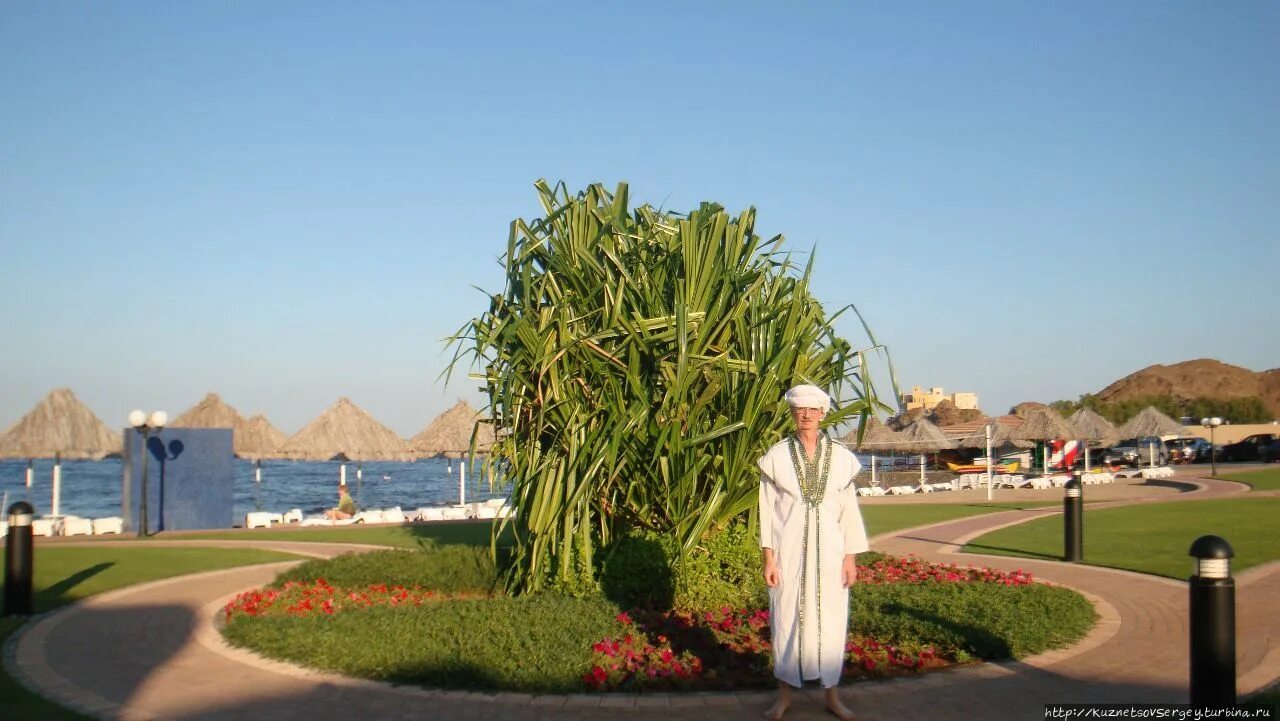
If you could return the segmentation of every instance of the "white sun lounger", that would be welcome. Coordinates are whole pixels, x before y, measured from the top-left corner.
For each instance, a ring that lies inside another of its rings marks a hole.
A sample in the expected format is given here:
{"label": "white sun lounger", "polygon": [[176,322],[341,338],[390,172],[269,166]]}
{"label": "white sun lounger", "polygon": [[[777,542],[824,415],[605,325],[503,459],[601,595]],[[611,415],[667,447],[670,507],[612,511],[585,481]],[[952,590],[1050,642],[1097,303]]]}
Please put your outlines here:
{"label": "white sun lounger", "polygon": [[74,516],[67,516],[62,519],[62,534],[67,536],[80,535],[93,535],[93,525],[90,519]]}
{"label": "white sun lounger", "polygon": [[8,521],[0,521],[0,538],[7,537],[8,525]]}
{"label": "white sun lounger", "polygon": [[428,522],[444,520],[444,509],[439,507],[422,507],[417,509],[416,520]]}
{"label": "white sun lounger", "polygon": [[372,523],[384,523],[384,513],[380,510],[367,510],[355,514],[354,518],[355,522]]}
{"label": "white sun lounger", "polygon": [[916,492],[916,488],[912,486],[895,486],[888,489],[888,494],[893,495],[908,495]]}
{"label": "white sun lounger", "polygon": [[498,512],[498,508],[492,506],[482,505],[475,509],[473,518],[488,519],[492,519],[497,517]]}
{"label": "white sun lounger", "polygon": [[33,535],[50,537],[61,534],[61,525],[59,519],[53,518],[38,518],[32,520],[32,531]]}
{"label": "white sun lounger", "polygon": [[384,523],[404,523],[407,519],[401,508],[397,506],[383,511],[382,515]]}
{"label": "white sun lounger", "polygon": [[245,518],[245,529],[251,529],[261,527],[266,528],[271,526],[274,517],[280,516],[269,512],[248,512]]}
{"label": "white sun lounger", "polygon": [[93,519],[92,524],[93,535],[118,534],[122,534],[124,529],[122,517],[106,517],[102,518]]}
{"label": "white sun lounger", "polygon": [[445,507],[442,511],[443,520],[463,520],[470,517],[470,508],[460,507]]}
{"label": "white sun lounger", "polygon": [[303,519],[303,511],[299,508],[295,508],[286,512],[282,517],[282,523],[300,523]]}

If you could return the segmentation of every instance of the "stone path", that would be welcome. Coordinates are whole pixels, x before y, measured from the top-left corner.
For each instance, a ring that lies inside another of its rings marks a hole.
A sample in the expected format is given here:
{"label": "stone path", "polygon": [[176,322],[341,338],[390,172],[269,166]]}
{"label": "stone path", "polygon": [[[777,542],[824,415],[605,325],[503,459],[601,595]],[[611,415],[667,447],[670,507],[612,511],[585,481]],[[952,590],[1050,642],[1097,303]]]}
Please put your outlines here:
{"label": "stone path", "polygon": [[[543,696],[467,693],[400,688],[303,670],[226,647],[212,622],[219,609],[234,593],[269,582],[287,563],[231,569],[165,580],[98,595],[29,624],[5,646],[5,668],[23,683],[60,703],[101,719],[199,721],[259,719],[281,721],[327,719],[660,719],[664,721],[757,718],[772,700],[769,692],[686,694]],[[990,556],[967,556],[961,560],[1006,569],[1020,568],[1087,594],[1102,618],[1081,644],[1018,662],[978,665],[910,678],[848,684],[841,691],[861,719],[1042,719],[1044,704],[1055,702],[1186,702],[1187,591],[1183,582],[1102,568]],[[1238,577],[1238,677],[1242,695],[1280,678],[1280,563]],[[886,534],[872,541],[874,549],[947,561],[969,539],[1000,526],[1058,512],[1051,508],[993,514]],[[286,542],[159,541],[155,544],[256,547],[325,557],[353,550],[347,545]],[[1238,494],[1243,487],[1229,482],[1197,480],[1195,492],[1129,497],[1116,503],[1201,499]],[[826,719],[817,690],[799,694],[788,719]]]}

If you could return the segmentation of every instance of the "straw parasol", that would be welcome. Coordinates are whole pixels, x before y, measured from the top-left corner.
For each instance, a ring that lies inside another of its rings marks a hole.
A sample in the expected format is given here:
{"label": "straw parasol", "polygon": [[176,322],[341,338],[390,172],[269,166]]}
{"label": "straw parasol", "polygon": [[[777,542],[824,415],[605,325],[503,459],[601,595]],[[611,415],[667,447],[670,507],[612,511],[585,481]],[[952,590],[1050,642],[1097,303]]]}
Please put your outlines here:
{"label": "straw parasol", "polygon": [[922,418],[917,420],[899,432],[898,449],[916,452],[935,452],[940,450],[953,449],[957,447],[957,443],[948,437],[934,424],[926,419]]}
{"label": "straw parasol", "polygon": [[262,414],[257,414],[244,423],[244,432],[237,431],[235,437],[236,454],[240,457],[252,461],[257,461],[276,458],[283,458],[279,450],[287,441],[285,434],[272,425],[268,419]]}
{"label": "straw parasol", "polygon": [[61,477],[61,462],[63,458],[95,460],[122,452],[123,438],[107,426],[67,388],[59,388],[52,391],[29,412],[0,436],[0,458],[24,458],[28,460],[25,484],[28,490],[33,486],[34,471],[32,461],[37,458],[54,458],[52,478],[51,514],[57,516],[60,512]]}
{"label": "straw parasol", "polygon": [[0,458],[51,458],[57,456],[68,459],[81,459],[96,460],[122,452],[122,437],[107,426],[66,387],[54,390],[0,437]]}
{"label": "straw parasol", "polygon": [[1080,408],[1066,420],[1079,431],[1080,439],[1093,444],[1103,445],[1112,443],[1119,438],[1116,433],[1116,426],[1099,414],[1089,408]]}
{"label": "straw parasol", "polygon": [[415,457],[426,458],[442,455],[462,455],[470,451],[473,432],[476,436],[476,447],[478,452],[485,452],[493,445],[495,436],[492,424],[479,422],[482,416],[464,400],[459,400],[454,406],[436,418],[421,432],[409,440],[408,445]]}
{"label": "straw parasol", "polygon": [[1185,429],[1182,425],[1154,407],[1149,406],[1117,429],[1116,434],[1119,438],[1132,438],[1146,436],[1179,435],[1185,434]]}
{"label": "straw parasol", "polygon": [[1055,411],[1047,407],[1031,409],[1024,423],[1010,433],[1010,437],[1015,440],[1028,441],[1077,440],[1081,437],[1079,431],[1064,419]]}
{"label": "straw parasol", "polygon": [[857,431],[852,431],[841,439],[842,443],[863,452],[870,452],[895,449],[900,447],[900,433],[889,428],[873,416],[869,416],[867,423],[866,430],[861,443],[857,443]]}
{"label": "straw parasol", "polygon": [[279,448],[280,457],[301,460],[340,460],[361,461],[384,460],[410,460],[411,456],[406,443],[395,433],[343,396],[332,406],[306,426]]}
{"label": "straw parasol", "polygon": [[[1012,429],[1008,426],[992,421],[993,430],[991,437],[991,447],[997,449],[1007,447],[1022,449],[1031,448],[1033,443],[1012,438]],[[975,432],[958,440],[958,447],[965,448],[985,448],[987,444],[985,426]]]}
{"label": "straw parasol", "polygon": [[210,392],[198,403],[184,412],[176,419],[170,423],[170,427],[179,428],[219,429],[228,428],[233,430],[233,452],[242,458],[243,440],[248,428],[248,423],[235,408],[226,403],[215,393]]}

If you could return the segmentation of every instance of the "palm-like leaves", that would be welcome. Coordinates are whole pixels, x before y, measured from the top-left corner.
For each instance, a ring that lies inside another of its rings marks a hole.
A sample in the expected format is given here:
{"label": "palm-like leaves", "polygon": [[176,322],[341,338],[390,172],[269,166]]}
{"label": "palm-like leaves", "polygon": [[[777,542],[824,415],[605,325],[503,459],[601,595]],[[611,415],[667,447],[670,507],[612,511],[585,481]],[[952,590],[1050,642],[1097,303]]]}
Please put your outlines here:
{"label": "palm-like leaves", "polygon": [[718,205],[706,203],[684,216],[644,206],[629,210],[625,183],[612,195],[596,184],[576,196],[540,181],[537,186],[547,216],[532,222],[513,221],[505,257],[506,289],[492,298],[488,312],[466,324],[455,337],[455,364],[469,358],[481,369],[498,435],[490,458],[513,484],[515,552],[511,581],[513,588],[533,591],[553,577],[568,578],[590,565],[594,547],[635,526],[673,534],[687,551],[705,534],[754,506],[757,484],[756,458],[789,428],[783,392],[794,383],[807,382],[832,390],[849,386],[854,397],[827,417],[832,424],[880,407],[865,369],[866,355],[836,336],[820,304],[808,293],[809,266],[799,272],[780,251],[781,235],[766,242],[754,234],[755,210],[732,217]]}

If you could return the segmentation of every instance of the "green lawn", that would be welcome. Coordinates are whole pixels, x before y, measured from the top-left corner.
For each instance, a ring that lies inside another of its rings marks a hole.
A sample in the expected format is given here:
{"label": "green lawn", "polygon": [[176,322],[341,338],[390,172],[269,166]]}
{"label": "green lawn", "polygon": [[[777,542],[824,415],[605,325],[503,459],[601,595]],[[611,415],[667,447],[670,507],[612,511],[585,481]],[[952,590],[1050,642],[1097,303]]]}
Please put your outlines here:
{"label": "green lawn", "polygon": [[353,543],[413,548],[426,544],[447,545],[459,544],[472,545],[489,545],[493,521],[476,521],[472,522],[452,522],[395,526],[386,525],[370,526],[357,525],[326,527],[280,527],[268,529],[240,529],[155,536],[160,540],[213,539],[224,540],[254,540]]}
{"label": "green lawn", "polygon": [[[159,540],[205,539],[295,541],[314,542],[353,543],[409,548],[420,547],[424,542],[440,545],[462,544],[469,545],[488,545],[490,538],[492,521],[424,524],[397,526],[279,527],[270,529],[234,530],[160,535],[153,537]],[[976,500],[969,503],[941,504],[863,505],[861,508],[869,535],[988,513],[1061,505],[1059,501],[989,502]]]}
{"label": "green lawn", "polygon": [[976,501],[962,504],[942,504],[862,505],[861,510],[867,530],[868,537],[912,527],[984,514],[1013,510],[1020,510],[1061,505],[1061,501],[993,502]]}
{"label": "green lawn", "polygon": [[[1280,516],[1280,498],[1246,498],[1128,506],[1087,511],[1084,518],[1084,557],[1086,563],[1184,579],[1190,575],[1193,562],[1187,553],[1191,543],[1201,535],[1212,534],[1224,537],[1231,543],[1235,553],[1232,565],[1233,573],[1280,558],[1280,545],[1275,542],[1275,519]],[[1063,551],[1062,518],[1055,516],[1001,529],[975,539],[964,548],[965,552],[1038,558],[1060,559]]]}
{"label": "green lawn", "polygon": [[[239,550],[129,547],[41,547],[38,543],[33,561],[34,569],[35,611],[44,612],[97,593],[149,581],[192,573],[246,565],[297,559],[292,555],[252,549]],[[0,670],[0,695],[7,718],[49,721],[83,721],[88,718],[35,696]],[[0,618],[0,645],[24,622],[23,618]]]}
{"label": "green lawn", "polygon": [[1216,478],[1248,484],[1255,490],[1280,490],[1280,468],[1270,468],[1240,473],[1222,474]]}

